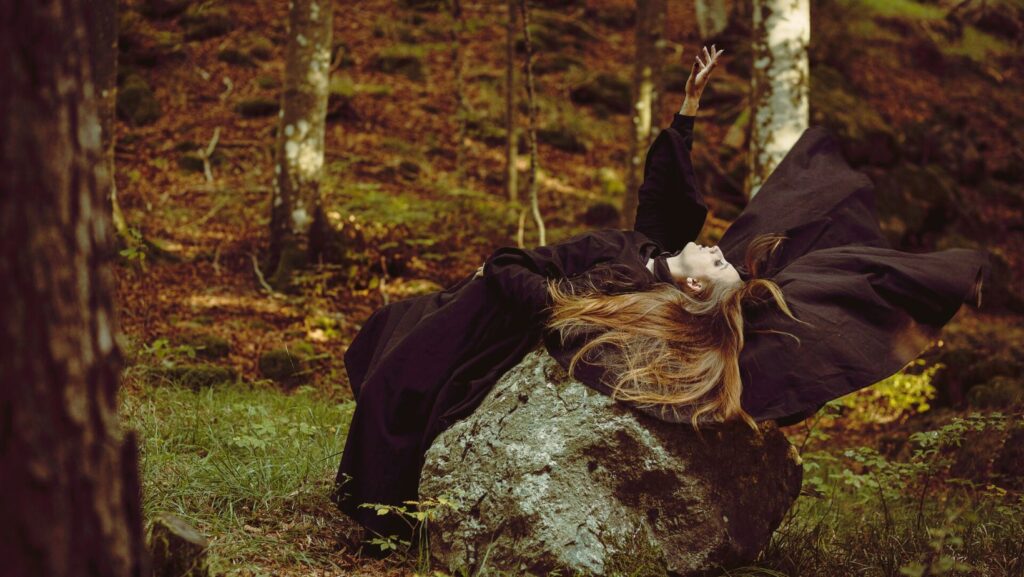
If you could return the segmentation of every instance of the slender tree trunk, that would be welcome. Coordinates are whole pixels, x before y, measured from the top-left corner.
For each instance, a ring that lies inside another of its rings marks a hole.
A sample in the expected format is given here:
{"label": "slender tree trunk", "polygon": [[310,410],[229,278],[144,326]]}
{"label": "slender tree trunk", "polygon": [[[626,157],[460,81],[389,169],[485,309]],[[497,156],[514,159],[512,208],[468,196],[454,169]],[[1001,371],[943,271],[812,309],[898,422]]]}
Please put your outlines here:
{"label": "slender tree trunk", "polygon": [[465,21],[462,6],[460,0],[451,0],[452,21],[452,54],[455,79],[455,97],[457,126],[456,135],[456,184],[461,187],[465,186],[466,164],[466,143],[468,108],[465,96],[464,76],[465,72],[465,52],[463,44],[463,37],[465,30]]}
{"label": "slender tree trunk", "polygon": [[633,229],[638,200],[638,189],[643,179],[643,158],[652,141],[652,118],[657,111],[662,59],[660,43],[664,35],[664,25],[667,7],[665,0],[638,0],[635,34],[635,52],[633,78],[634,125],[630,161],[627,171],[626,193],[623,205],[622,226],[627,229]]}
{"label": "slender tree trunk", "polygon": [[95,17],[96,25],[92,31],[91,46],[91,60],[93,64],[94,81],[99,98],[98,103],[98,112],[101,129],[102,148],[108,172],[111,176],[109,195],[111,206],[113,226],[122,243],[127,244],[131,242],[127,224],[120,206],[114,175],[115,159],[114,161],[117,78],[117,56],[118,52],[117,29],[117,0],[86,0],[84,4]]}
{"label": "slender tree trunk", "polygon": [[753,39],[752,114],[747,191],[752,198],[774,169],[809,125],[809,66],[807,50],[810,39],[810,13],[809,0],[755,0],[753,15]]}
{"label": "slender tree trunk", "polygon": [[506,163],[507,177],[506,182],[509,201],[518,201],[518,177],[517,164],[518,148],[515,117],[516,113],[516,102],[517,86],[515,80],[515,37],[516,11],[515,0],[507,0],[507,6],[508,10],[506,52]]}
{"label": "slender tree trunk", "polygon": [[716,37],[720,34],[727,28],[729,19],[729,10],[727,0],[696,0],[695,5],[696,15],[696,19],[702,39],[711,39]]}
{"label": "slender tree trunk", "polygon": [[546,231],[544,223],[539,207],[537,178],[539,169],[537,135],[537,106],[533,68],[533,48],[531,34],[529,28],[530,24],[529,9],[526,0],[520,0],[521,20],[525,46],[525,67],[527,83],[529,114],[528,133],[530,145],[530,168],[528,178],[528,183],[531,211],[538,229],[539,245],[546,245]]}
{"label": "slender tree trunk", "polygon": [[286,52],[285,84],[282,98],[275,167],[275,183],[272,202],[269,268],[274,271],[270,284],[279,289],[289,286],[294,270],[316,259],[322,251],[327,234],[327,224],[323,209],[320,183],[324,161],[324,137],[327,106],[332,28],[332,2],[328,0],[290,0],[288,42]]}
{"label": "slender tree trunk", "polygon": [[77,0],[42,0],[6,4],[0,10],[0,65],[5,77],[0,86],[0,275],[0,489],[0,556],[4,575],[139,577],[146,573],[136,446],[132,436],[123,436],[119,425],[117,395],[121,358],[111,290],[111,225],[108,200],[110,181],[103,153],[90,47],[99,22],[88,4]]}

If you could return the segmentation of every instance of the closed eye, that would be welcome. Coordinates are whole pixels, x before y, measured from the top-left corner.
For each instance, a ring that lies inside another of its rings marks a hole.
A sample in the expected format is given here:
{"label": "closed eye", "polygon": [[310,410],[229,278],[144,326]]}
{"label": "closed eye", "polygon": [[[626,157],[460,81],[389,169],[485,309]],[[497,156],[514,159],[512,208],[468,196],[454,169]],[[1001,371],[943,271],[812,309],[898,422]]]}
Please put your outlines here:
{"label": "closed eye", "polygon": [[719,259],[714,262],[714,266],[720,268],[724,267],[725,264],[723,260]]}

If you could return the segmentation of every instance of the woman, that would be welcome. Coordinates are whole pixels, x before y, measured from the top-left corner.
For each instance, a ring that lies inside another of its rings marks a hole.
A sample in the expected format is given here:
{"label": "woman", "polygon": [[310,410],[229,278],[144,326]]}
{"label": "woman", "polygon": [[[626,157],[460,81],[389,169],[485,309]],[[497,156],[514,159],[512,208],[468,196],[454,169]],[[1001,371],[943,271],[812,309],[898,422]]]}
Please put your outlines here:
{"label": "woman", "polygon": [[396,504],[415,499],[423,455],[439,432],[473,411],[498,379],[542,340],[550,354],[586,385],[616,396],[661,419],[702,425],[728,420],[797,422],[827,401],[885,378],[914,358],[933,335],[977,289],[986,260],[979,252],[956,250],[915,256],[887,248],[874,216],[871,182],[845,164],[831,135],[821,129],[808,129],[716,247],[694,245],[707,213],[690,161],[694,120],[701,94],[722,52],[712,49],[696,59],[687,84],[684,105],[649,149],[634,231],[600,230],[537,249],[501,248],[476,273],[445,291],[394,303],[373,313],[346,353],[346,366],[357,404],[339,471],[334,499],[345,512],[379,535],[407,535],[407,526],[393,515],[379,516],[362,504]]}

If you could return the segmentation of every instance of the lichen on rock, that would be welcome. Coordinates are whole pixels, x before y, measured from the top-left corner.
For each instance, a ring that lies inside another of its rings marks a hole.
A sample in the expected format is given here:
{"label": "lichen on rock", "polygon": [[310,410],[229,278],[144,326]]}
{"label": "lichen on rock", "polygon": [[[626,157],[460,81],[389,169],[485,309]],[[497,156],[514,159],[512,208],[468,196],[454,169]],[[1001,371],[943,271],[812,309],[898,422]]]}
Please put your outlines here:
{"label": "lichen on rock", "polygon": [[[689,427],[659,421],[626,407],[570,378],[545,351],[535,351],[506,374],[473,414],[441,434],[427,452],[420,487],[421,499],[443,497],[454,504],[438,511],[429,528],[431,552],[439,562],[454,570],[487,568],[541,574],[557,570],[586,574],[662,574],[695,575],[714,567],[752,562],[799,493],[802,472],[796,452],[777,428],[764,424],[760,435],[741,423],[694,431]],[[632,568],[630,560],[643,565]]]}

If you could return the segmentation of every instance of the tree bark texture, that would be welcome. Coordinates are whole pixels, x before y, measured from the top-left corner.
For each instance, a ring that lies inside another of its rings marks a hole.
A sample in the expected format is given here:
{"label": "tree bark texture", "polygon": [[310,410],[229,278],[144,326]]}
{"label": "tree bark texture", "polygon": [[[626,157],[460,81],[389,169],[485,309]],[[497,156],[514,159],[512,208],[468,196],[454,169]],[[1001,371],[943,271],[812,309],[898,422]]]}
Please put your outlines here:
{"label": "tree bark texture", "polygon": [[758,0],[754,2],[753,27],[752,119],[749,157],[748,194],[752,198],[774,169],[809,125],[809,65],[807,49],[810,39],[810,13],[809,0]]}
{"label": "tree bark texture", "polygon": [[531,210],[536,225],[538,229],[538,245],[546,245],[546,229],[539,207],[537,175],[539,168],[537,134],[537,106],[535,82],[533,71],[533,47],[530,26],[529,8],[526,0],[520,0],[521,21],[525,47],[525,71],[527,83],[529,116],[528,129],[530,148],[530,167],[528,177],[528,186]]}
{"label": "tree bark texture", "polygon": [[288,285],[294,269],[316,258],[323,249],[327,225],[322,206],[320,183],[324,161],[324,140],[329,82],[330,56],[332,37],[332,2],[328,0],[291,0],[284,86],[282,97],[275,166],[275,183],[272,202],[269,265],[274,272],[270,284],[280,287]]}
{"label": "tree bark texture", "polygon": [[466,144],[468,108],[466,99],[464,78],[465,70],[465,48],[463,44],[463,38],[466,26],[461,0],[450,0],[452,16],[452,52],[455,86],[456,124],[456,180],[457,186],[461,187],[465,185],[466,169]]}
{"label": "tree bark texture", "polygon": [[729,8],[727,0],[695,0],[696,19],[701,37],[706,40],[715,38],[723,32],[728,25],[729,19]]}
{"label": "tree bark texture", "polygon": [[107,194],[111,183],[103,153],[90,45],[99,24],[90,4],[75,0],[42,0],[4,4],[0,11],[0,60],[5,79],[0,85],[0,273],[0,483],[0,554],[4,576],[142,576],[146,571],[136,447],[133,436],[123,436],[119,427],[117,396],[121,359],[112,299],[110,214]]}
{"label": "tree bark texture", "polygon": [[506,183],[509,201],[518,201],[518,175],[517,164],[518,148],[515,119],[517,86],[515,80],[515,48],[516,0],[507,0],[507,6],[508,10],[506,48],[506,168]]}
{"label": "tree bark texture", "polygon": [[118,44],[117,35],[117,0],[85,0],[84,5],[95,17],[96,25],[93,29],[90,43],[94,82],[99,97],[98,104],[98,113],[101,130],[102,149],[110,178],[109,198],[111,206],[112,221],[116,234],[125,242],[129,241],[128,227],[119,203],[117,187],[113,177],[115,164],[114,149],[116,142],[115,128],[116,112]]}
{"label": "tree bark texture", "polygon": [[664,36],[667,5],[665,0],[638,0],[635,34],[635,53],[633,77],[634,129],[631,145],[631,152],[626,181],[626,195],[624,200],[622,216],[623,228],[633,229],[638,201],[638,189],[643,179],[643,160],[652,140],[652,120],[658,108],[658,99],[662,67],[662,59],[660,42]]}

